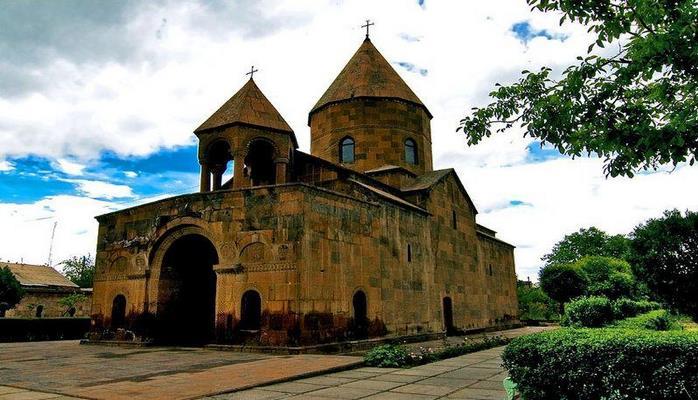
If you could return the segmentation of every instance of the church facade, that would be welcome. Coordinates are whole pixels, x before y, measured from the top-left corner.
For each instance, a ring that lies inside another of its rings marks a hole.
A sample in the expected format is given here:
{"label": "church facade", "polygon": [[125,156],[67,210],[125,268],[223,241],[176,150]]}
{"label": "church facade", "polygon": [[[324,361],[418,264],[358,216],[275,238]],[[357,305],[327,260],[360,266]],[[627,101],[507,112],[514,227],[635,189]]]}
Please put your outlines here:
{"label": "church facade", "polygon": [[[513,247],[497,238],[494,231],[476,223],[477,210],[453,169],[432,170],[430,112],[367,38],[310,112],[311,154],[299,150],[294,132],[262,92],[252,78],[197,129],[201,170],[200,192],[173,197],[97,217],[99,224],[93,301],[94,325],[99,328],[128,328],[161,341],[238,343],[252,341],[264,345],[310,344],[377,336],[464,330],[506,325],[518,320]],[[233,178],[223,181],[225,170],[233,169]]]}

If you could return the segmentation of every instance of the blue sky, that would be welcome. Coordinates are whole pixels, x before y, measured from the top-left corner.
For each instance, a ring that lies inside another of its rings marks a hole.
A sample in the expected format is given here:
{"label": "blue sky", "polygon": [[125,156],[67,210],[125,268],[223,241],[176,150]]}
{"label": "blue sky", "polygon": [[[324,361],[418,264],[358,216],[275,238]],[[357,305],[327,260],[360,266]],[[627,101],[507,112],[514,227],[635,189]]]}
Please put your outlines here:
{"label": "blue sky", "polygon": [[170,195],[196,191],[199,182],[194,129],[244,84],[251,64],[259,69],[254,80],[295,131],[301,150],[309,151],[308,112],[363,40],[365,19],[372,19],[371,40],[431,111],[433,157],[435,168],[455,168],[480,212],[477,221],[497,231],[499,236],[517,246],[516,263],[520,276],[535,276],[542,257],[562,235],[593,225],[612,233],[625,233],[642,220],[660,214],[665,208],[698,209],[698,188],[685,183],[698,181],[698,167],[681,166],[669,174],[666,170],[638,175],[635,179],[605,179],[600,158],[571,159],[527,137],[518,127],[469,148],[463,135],[455,131],[459,121],[473,107],[487,104],[495,83],[516,82],[522,70],[550,66],[557,73],[585,53],[591,39],[585,27],[569,23],[559,26],[560,15],[532,12],[525,0],[504,0],[493,2],[400,0],[339,2],[332,0],[259,0],[187,2],[160,0],[149,2],[88,2],[84,0],[49,1],[40,9],[23,0],[5,0],[0,11],[0,150],[0,224],[7,229],[0,230],[0,259],[45,263],[53,226],[56,222],[55,259],[95,252],[97,226],[93,216]]}

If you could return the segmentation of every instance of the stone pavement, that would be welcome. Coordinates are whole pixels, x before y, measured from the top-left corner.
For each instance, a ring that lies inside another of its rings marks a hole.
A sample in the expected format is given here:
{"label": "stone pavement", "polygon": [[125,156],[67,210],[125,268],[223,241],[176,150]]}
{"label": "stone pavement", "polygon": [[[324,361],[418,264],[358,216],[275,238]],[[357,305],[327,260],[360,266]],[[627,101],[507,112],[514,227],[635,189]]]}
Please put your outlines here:
{"label": "stone pavement", "polygon": [[82,346],[76,341],[12,343],[0,344],[0,386],[0,400],[15,400],[53,398],[60,399],[58,394],[93,399],[139,400],[158,399],[185,399],[242,389],[331,370],[351,368],[361,362],[361,358],[345,356],[305,355],[283,356],[219,351],[196,348],[131,348],[96,346]]}
{"label": "stone pavement", "polygon": [[501,353],[505,347],[499,347],[448,359],[408,369],[362,368],[266,386],[239,392],[208,397],[207,400],[225,400],[242,399],[246,400],[265,399],[282,399],[291,398],[312,400],[347,399],[401,400],[412,399],[458,399],[501,400],[505,398],[502,382],[507,375],[501,366]]}

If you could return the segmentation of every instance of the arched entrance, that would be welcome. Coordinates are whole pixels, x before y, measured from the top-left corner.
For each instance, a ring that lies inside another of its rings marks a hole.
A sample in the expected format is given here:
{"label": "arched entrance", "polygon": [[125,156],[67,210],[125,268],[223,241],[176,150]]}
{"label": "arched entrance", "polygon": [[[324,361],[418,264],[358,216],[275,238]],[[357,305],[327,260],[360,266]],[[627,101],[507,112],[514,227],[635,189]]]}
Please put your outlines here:
{"label": "arched entrance", "polygon": [[114,297],[112,304],[111,317],[111,327],[114,329],[123,328],[125,324],[126,306],[126,299],[124,295],[120,294]]}
{"label": "arched entrance", "polygon": [[261,299],[259,293],[253,290],[248,290],[243,295],[241,299],[241,310],[240,329],[254,331],[259,330],[261,323]]}
{"label": "arched entrance", "polygon": [[256,139],[250,143],[249,150],[247,155],[244,161],[247,172],[251,181],[251,186],[269,185],[274,184],[276,175],[274,162],[275,152],[274,146],[268,141],[261,139]]}
{"label": "arched entrance", "polygon": [[207,238],[198,234],[187,234],[175,240],[167,249],[162,259],[158,291],[158,327],[155,332],[157,341],[168,343],[191,344],[203,344],[211,341],[214,337],[216,276],[212,266],[218,263],[218,257],[214,246]]}
{"label": "arched entrance", "polygon": [[355,334],[357,338],[364,338],[368,336],[368,329],[367,306],[367,299],[365,293],[359,289],[354,295],[352,300],[353,310],[354,328]]}
{"label": "arched entrance", "polygon": [[453,316],[452,301],[450,297],[443,297],[443,307],[444,323],[447,334],[451,334],[455,332],[453,321]]}

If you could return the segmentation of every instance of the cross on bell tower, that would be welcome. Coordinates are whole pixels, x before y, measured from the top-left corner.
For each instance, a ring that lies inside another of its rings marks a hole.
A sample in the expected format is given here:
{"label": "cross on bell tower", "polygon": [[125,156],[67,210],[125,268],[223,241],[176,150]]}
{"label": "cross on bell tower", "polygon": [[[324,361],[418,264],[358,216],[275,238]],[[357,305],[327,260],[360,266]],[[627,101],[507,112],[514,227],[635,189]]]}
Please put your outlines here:
{"label": "cross on bell tower", "polygon": [[250,76],[250,80],[254,79],[253,78],[254,73],[258,72],[258,69],[255,69],[253,65],[250,70],[250,72],[248,72],[244,75],[248,75]]}
{"label": "cross on bell tower", "polygon": [[366,39],[369,39],[369,33],[370,26],[376,25],[368,19],[367,19],[365,24],[360,27],[365,28],[366,28]]}

